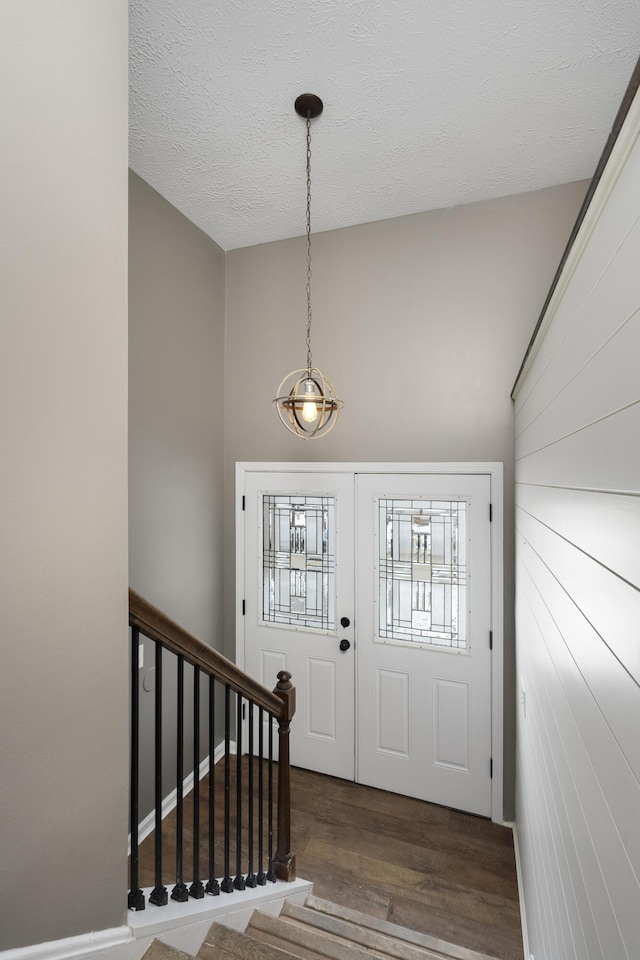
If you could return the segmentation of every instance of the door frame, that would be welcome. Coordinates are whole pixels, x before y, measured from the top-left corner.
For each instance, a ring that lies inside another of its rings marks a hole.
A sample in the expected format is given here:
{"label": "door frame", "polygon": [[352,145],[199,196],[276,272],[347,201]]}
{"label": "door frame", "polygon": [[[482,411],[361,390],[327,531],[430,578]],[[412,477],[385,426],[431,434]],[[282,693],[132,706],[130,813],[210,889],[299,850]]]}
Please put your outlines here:
{"label": "door frame", "polygon": [[491,675],[491,750],[492,754],[491,817],[493,822],[503,824],[503,770],[504,730],[503,726],[504,612],[503,525],[503,464],[499,462],[398,463],[394,462],[236,462],[236,636],[235,655],[237,665],[243,670],[245,665],[245,632],[242,608],[245,591],[244,513],[242,508],[246,473],[323,473],[328,472],[394,474],[481,474],[490,476],[490,500],[492,508],[492,519],[490,531],[491,571],[491,620],[492,642]]}

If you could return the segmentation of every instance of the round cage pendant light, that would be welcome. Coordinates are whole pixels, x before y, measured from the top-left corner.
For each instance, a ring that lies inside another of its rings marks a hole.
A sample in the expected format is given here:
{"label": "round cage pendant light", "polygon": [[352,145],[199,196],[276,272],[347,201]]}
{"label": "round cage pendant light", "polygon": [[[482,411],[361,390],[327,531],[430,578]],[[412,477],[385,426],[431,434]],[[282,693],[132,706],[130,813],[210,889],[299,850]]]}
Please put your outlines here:
{"label": "round cage pendant light", "polygon": [[304,439],[314,439],[327,434],[336,423],[343,403],[337,399],[333,384],[312,364],[311,341],[312,311],[311,306],[311,121],[322,113],[323,104],[320,98],[312,94],[302,94],[295,100],[295,110],[306,122],[306,230],[307,276],[306,292],[307,302],[307,330],[306,334],[307,360],[306,367],[291,372],[282,381],[278,389],[278,395],[273,401],[282,422],[290,432]]}

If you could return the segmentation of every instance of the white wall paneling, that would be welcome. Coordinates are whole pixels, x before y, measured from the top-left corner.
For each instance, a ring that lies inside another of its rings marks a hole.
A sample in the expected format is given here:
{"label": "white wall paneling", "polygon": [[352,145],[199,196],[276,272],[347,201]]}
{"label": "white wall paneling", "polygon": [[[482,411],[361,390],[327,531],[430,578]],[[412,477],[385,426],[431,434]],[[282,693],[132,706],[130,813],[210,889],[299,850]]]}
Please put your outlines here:
{"label": "white wall paneling", "polygon": [[640,836],[637,828],[640,800],[640,534],[640,380],[637,371],[640,352],[640,174],[640,103],[637,96],[591,203],[594,208],[577,237],[516,390],[516,617],[518,689],[516,803],[520,874],[528,948],[537,960],[632,960],[640,955]]}
{"label": "white wall paneling", "polygon": [[[532,580],[530,586],[524,588],[549,659],[578,727],[581,739],[578,749],[593,748],[589,760],[587,777],[580,768],[575,774],[590,790],[584,795],[586,804],[593,803],[594,790],[604,796],[609,810],[599,811],[605,819],[616,814],[617,826],[611,840],[614,845],[619,838],[624,844],[617,873],[624,873],[622,860],[627,859],[627,853],[637,863],[640,858],[640,838],[633,812],[640,809],[640,786],[634,776],[640,758],[637,711],[630,710],[631,702],[625,695],[625,685],[634,683],[613,655],[602,654],[596,633],[585,618],[577,615],[574,604],[531,548],[525,542],[521,554],[522,571]],[[597,697],[602,689],[615,684],[622,692],[622,705],[605,697],[602,704]],[[567,744],[569,737],[563,727],[563,746]],[[596,669],[606,659],[603,669]]]}
{"label": "white wall paneling", "polygon": [[518,509],[537,518],[540,523],[550,528],[581,551],[621,578],[635,583],[640,565],[640,543],[627,535],[630,529],[637,529],[640,524],[640,498],[613,494],[603,497],[597,492],[551,487],[535,487],[520,483]]}
{"label": "white wall paneling", "polygon": [[571,600],[574,606],[598,632],[600,640],[636,681],[640,683],[640,651],[637,639],[637,625],[640,620],[640,593],[596,561],[587,556],[565,540],[530,516],[518,511],[518,530],[541,558],[554,579]]}
{"label": "white wall paneling", "polygon": [[[638,209],[627,199],[636,189],[640,174],[640,158],[637,152],[637,131],[631,128],[637,123],[638,107],[635,102],[627,120],[627,128],[622,130],[612,151],[609,166],[610,175],[602,177],[573,248],[573,256],[568,259],[541,326],[541,333],[533,347],[525,365],[514,395],[516,414],[520,418],[546,367],[562,342],[572,324],[578,320],[582,323],[581,310],[597,288],[601,277],[618,254],[618,250],[638,219]],[[620,291],[609,289],[609,296],[620,297]],[[600,317],[601,322],[606,322],[606,317]]]}
{"label": "white wall paneling", "polygon": [[[566,380],[568,366],[564,365],[565,379],[558,393],[523,431],[519,438],[522,454],[533,453],[552,438],[556,441],[608,416],[611,410],[623,410],[640,399],[640,381],[635,375],[638,368],[637,359],[640,354],[640,328],[636,322],[637,317],[633,313],[622,325],[570,380]],[[593,382],[610,382],[610,388],[605,396],[593,389]],[[640,245],[635,259],[640,263]]]}
{"label": "white wall paneling", "polygon": [[[546,485],[552,480],[553,485],[618,492],[632,492],[637,485],[640,474],[640,446],[635,440],[640,434],[640,403],[636,402],[633,406],[610,412],[609,416],[595,422],[586,424],[581,428],[557,440],[550,437],[549,442],[534,453],[516,456],[516,483],[525,482]],[[605,386],[601,381],[596,387],[604,392]]]}

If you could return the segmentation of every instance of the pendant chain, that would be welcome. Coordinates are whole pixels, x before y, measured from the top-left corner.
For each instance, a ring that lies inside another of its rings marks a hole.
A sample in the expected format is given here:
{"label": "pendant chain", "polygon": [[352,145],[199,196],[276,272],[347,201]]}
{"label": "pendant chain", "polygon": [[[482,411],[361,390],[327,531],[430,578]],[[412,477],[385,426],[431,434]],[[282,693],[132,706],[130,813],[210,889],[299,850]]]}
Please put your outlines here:
{"label": "pendant chain", "polygon": [[307,278],[306,290],[307,304],[307,332],[306,336],[307,354],[307,368],[309,379],[311,375],[312,368],[311,337],[312,312],[311,303],[311,279],[312,275],[311,264],[311,120],[308,114],[306,122],[307,127],[306,182],[307,195],[306,206],[306,226]]}

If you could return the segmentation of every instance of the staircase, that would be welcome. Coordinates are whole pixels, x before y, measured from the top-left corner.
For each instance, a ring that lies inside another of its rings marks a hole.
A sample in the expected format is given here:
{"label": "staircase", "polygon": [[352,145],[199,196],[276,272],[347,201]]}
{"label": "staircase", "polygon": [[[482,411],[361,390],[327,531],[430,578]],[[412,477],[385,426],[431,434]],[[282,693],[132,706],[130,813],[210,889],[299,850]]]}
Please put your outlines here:
{"label": "staircase", "polygon": [[[197,955],[197,960],[286,960],[292,957],[302,960],[426,960],[494,960],[485,955],[309,895],[303,906],[286,900],[278,917],[258,910],[254,911],[244,934],[218,923],[212,925]],[[155,940],[144,955],[143,960],[192,960],[191,956]]]}
{"label": "staircase", "polygon": [[[276,689],[268,690],[130,590],[131,666],[131,834],[129,924],[133,938],[127,960],[138,960],[153,936],[162,936],[188,954],[155,939],[142,960],[226,960],[461,960],[493,960],[489,956],[310,895],[310,881],[296,881],[296,861],[291,842],[290,722],[295,712],[295,691],[288,671],[279,671]],[[523,956],[513,929],[511,886],[503,882],[505,862],[500,854],[483,872],[473,871],[471,890],[457,882],[467,866],[461,852],[476,841],[452,830],[450,852],[435,848],[436,836],[454,813],[423,824],[425,845],[413,847],[402,840],[410,817],[399,817],[385,843],[375,831],[375,818],[383,812],[339,801],[344,826],[351,839],[367,809],[372,817],[362,855],[354,852],[348,869],[367,864],[374,886],[388,854],[400,885],[426,884],[425,905],[448,897],[439,931],[446,936],[458,917],[472,944],[494,951],[492,938],[471,939],[470,928],[500,931],[503,915],[508,918],[507,944],[496,944],[497,956],[512,960]],[[347,888],[354,878],[344,871],[340,841],[334,836],[332,812],[319,815],[314,805],[310,821],[318,824],[325,876]],[[148,689],[140,679],[141,636],[153,643],[156,682]],[[151,689],[143,717],[153,713],[153,743],[145,742],[140,705]],[[411,867],[423,867],[424,853],[443,868],[434,878]],[[166,698],[171,720],[176,719],[175,738],[163,738]],[[141,794],[154,801],[152,812],[139,822]],[[423,926],[419,903],[412,901],[408,922]],[[173,774],[175,800],[162,794],[166,773]],[[492,867],[496,866],[496,894],[483,895],[481,880],[493,883]],[[397,839],[410,856],[407,870],[398,862]],[[142,777],[140,757],[153,756],[153,768]],[[149,844],[141,844],[141,836],[151,824]],[[386,916],[391,915],[391,895],[386,893]],[[482,924],[486,906],[492,925]],[[164,884],[176,879],[171,893]],[[205,766],[209,782],[201,780]]]}

